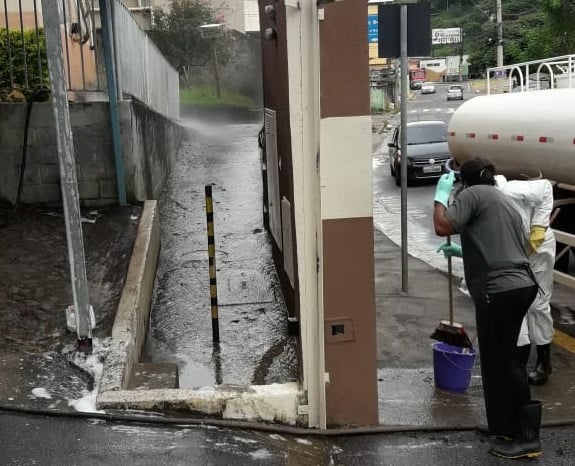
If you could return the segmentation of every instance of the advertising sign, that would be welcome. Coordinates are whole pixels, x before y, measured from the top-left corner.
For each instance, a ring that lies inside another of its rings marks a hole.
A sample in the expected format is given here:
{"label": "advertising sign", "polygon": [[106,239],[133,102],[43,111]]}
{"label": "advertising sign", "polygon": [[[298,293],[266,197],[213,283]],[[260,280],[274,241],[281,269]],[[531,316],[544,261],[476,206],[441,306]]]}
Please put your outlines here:
{"label": "advertising sign", "polygon": [[432,45],[449,44],[454,44],[461,43],[461,28],[444,28],[442,29],[432,29]]}

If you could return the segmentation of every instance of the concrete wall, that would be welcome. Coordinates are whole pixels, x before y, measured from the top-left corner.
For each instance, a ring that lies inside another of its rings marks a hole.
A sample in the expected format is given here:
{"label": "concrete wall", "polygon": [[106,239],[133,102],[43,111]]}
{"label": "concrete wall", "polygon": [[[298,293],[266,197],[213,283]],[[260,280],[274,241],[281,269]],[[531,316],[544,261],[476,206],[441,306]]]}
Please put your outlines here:
{"label": "concrete wall", "polygon": [[[148,109],[137,102],[125,101],[120,104],[123,149],[126,169],[127,195],[129,202],[158,198],[181,140],[182,130],[177,124]],[[81,103],[70,103],[70,113],[81,203],[86,206],[110,205],[117,202],[116,176],[108,104],[103,102]],[[35,103],[32,110],[28,135],[27,159],[21,203],[61,203],[56,133],[51,103]],[[15,103],[0,103],[0,202],[14,203],[17,195],[23,144],[27,104]]]}
{"label": "concrete wall", "polygon": [[148,199],[158,199],[163,188],[174,160],[183,135],[183,130],[181,126],[167,119],[160,114],[152,111],[138,101],[124,102],[121,108],[121,120],[123,147],[127,185],[127,191],[129,199],[141,201]]}

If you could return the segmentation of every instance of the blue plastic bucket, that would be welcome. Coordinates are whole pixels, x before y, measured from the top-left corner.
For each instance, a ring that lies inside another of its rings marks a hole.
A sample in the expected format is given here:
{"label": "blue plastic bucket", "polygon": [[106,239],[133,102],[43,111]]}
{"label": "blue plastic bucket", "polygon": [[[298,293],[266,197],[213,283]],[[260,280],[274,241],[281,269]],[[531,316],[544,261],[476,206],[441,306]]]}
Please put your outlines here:
{"label": "blue plastic bucket", "polygon": [[475,349],[466,349],[441,342],[435,342],[433,346],[434,377],[436,387],[445,390],[453,392],[464,392],[469,386],[471,377],[471,373],[474,365],[476,354]]}

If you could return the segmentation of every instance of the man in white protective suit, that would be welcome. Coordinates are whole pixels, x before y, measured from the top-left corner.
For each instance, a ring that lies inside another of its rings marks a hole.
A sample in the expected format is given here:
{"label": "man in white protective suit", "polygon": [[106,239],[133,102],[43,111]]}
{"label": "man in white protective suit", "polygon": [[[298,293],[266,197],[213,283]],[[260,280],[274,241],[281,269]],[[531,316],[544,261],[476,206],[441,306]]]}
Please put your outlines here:
{"label": "man in white protective suit", "polygon": [[523,322],[517,345],[521,348],[521,354],[526,365],[529,358],[532,342],[536,345],[537,355],[537,362],[534,370],[530,372],[528,378],[530,383],[534,385],[541,385],[546,383],[552,371],[550,359],[550,346],[554,333],[553,322],[551,314],[550,303],[553,287],[553,277],[556,247],[555,238],[549,224],[553,206],[553,187],[547,179],[525,180],[507,180],[503,175],[496,175],[496,186],[509,196],[513,198],[521,214],[530,249],[530,264],[540,289]]}

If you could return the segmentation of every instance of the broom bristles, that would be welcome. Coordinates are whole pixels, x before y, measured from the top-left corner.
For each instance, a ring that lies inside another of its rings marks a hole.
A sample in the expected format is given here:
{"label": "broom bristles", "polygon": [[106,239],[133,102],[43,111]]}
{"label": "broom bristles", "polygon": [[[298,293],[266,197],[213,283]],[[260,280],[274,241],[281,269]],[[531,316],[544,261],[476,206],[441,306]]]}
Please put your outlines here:
{"label": "broom bristles", "polygon": [[451,323],[447,321],[442,321],[431,335],[430,338],[455,346],[466,348],[472,348],[473,346],[471,341],[463,326],[457,323]]}

